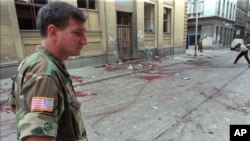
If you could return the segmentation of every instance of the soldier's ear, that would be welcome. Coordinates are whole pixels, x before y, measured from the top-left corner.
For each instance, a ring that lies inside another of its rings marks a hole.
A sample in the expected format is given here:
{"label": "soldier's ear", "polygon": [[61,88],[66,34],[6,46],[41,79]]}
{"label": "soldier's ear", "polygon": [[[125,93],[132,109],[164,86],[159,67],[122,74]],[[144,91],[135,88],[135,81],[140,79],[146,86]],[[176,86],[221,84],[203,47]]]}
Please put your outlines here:
{"label": "soldier's ear", "polygon": [[55,25],[51,24],[50,24],[47,29],[48,33],[48,36],[54,40],[58,39],[57,38],[58,33],[58,29]]}

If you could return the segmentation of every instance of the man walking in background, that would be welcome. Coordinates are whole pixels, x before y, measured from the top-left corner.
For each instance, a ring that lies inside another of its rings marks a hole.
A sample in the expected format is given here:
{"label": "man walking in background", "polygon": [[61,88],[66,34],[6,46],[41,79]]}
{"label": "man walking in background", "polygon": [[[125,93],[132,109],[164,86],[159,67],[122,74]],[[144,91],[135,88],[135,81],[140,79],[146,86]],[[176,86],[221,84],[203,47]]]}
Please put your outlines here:
{"label": "man walking in background", "polygon": [[235,46],[235,51],[240,52],[240,55],[239,53],[234,62],[235,65],[237,63],[240,58],[244,55],[245,58],[248,63],[248,66],[250,66],[250,62],[248,56],[248,49],[244,46],[239,43]]}
{"label": "man walking in background", "polygon": [[201,52],[203,52],[202,39],[201,37],[198,41],[198,50]]}

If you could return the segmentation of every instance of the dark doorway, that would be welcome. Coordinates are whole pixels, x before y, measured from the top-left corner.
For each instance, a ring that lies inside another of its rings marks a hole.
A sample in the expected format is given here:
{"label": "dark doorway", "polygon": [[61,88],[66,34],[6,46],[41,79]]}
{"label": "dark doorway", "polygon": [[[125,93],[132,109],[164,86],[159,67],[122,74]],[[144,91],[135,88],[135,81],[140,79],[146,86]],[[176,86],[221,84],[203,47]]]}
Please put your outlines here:
{"label": "dark doorway", "polygon": [[131,35],[132,37],[131,26],[131,13],[119,12],[117,12],[117,25],[118,43],[118,51],[120,59],[127,59],[132,57],[132,40]]}

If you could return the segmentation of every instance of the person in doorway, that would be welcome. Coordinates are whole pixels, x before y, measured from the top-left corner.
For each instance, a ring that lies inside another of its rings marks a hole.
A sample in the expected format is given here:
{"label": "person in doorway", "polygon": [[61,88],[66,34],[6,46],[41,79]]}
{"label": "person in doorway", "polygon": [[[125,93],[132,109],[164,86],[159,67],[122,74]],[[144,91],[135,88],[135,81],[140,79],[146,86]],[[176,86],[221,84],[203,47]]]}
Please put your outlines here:
{"label": "person in doorway", "polygon": [[52,2],[43,6],[39,11],[37,18],[37,26],[40,32],[42,39],[41,46],[39,46],[37,51],[23,60],[18,68],[14,82],[14,93],[10,96],[11,107],[17,118],[17,137],[19,141],[87,141],[87,137],[82,118],[80,108],[81,104],[76,97],[70,76],[63,62],[70,56],[78,56],[83,46],[87,44],[87,41],[85,33],[86,29],[85,28],[86,17],[79,9],[65,2]]}
{"label": "person in doorway", "polygon": [[235,65],[237,63],[240,58],[244,55],[245,58],[248,63],[248,66],[250,66],[250,61],[248,57],[248,50],[245,46],[240,44],[239,42],[235,47],[235,49],[234,50],[238,52],[240,52],[240,55],[239,53],[234,62]]}
{"label": "person in doorway", "polygon": [[201,52],[203,52],[202,39],[201,37],[198,41],[198,50]]}

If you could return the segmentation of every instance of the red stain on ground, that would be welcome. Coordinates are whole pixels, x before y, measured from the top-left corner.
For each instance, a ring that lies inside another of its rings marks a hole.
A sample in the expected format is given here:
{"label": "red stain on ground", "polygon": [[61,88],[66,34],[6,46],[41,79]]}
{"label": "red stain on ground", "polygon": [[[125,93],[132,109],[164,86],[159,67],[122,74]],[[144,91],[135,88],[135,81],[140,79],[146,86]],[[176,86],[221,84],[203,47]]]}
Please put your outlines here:
{"label": "red stain on ground", "polygon": [[140,77],[148,81],[152,81],[156,79],[159,79],[165,76],[157,75],[155,76],[142,76]]}
{"label": "red stain on ground", "polygon": [[74,76],[72,75],[69,77],[73,80],[71,81],[82,83],[83,81],[82,77],[78,76]]}
{"label": "red stain on ground", "polygon": [[116,105],[116,109],[109,109],[106,111],[107,110],[102,110],[105,112],[95,114],[93,115],[88,116],[89,118],[98,117],[99,117],[91,126],[93,127],[97,124],[102,120],[112,115],[120,112],[130,107],[131,107],[131,105],[135,104],[136,100],[135,98],[134,100],[133,100],[125,105],[121,106],[120,105]]}
{"label": "red stain on ground", "polygon": [[75,95],[78,97],[91,96],[96,96],[97,94],[98,93],[89,92],[79,91],[75,91]]}
{"label": "red stain on ground", "polygon": [[141,73],[145,76],[141,76],[139,77],[148,81],[152,81],[156,79],[159,79],[164,77],[168,77],[175,76],[177,74],[182,72],[182,70],[163,70],[160,69],[156,70],[151,70],[143,71],[143,73]]}
{"label": "red stain on ground", "polygon": [[120,66],[106,65],[105,68],[105,70],[110,72],[120,70],[122,68]]}
{"label": "red stain on ground", "polygon": [[0,104],[0,112],[2,112],[11,113],[11,107],[10,109],[9,105]]}

